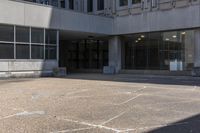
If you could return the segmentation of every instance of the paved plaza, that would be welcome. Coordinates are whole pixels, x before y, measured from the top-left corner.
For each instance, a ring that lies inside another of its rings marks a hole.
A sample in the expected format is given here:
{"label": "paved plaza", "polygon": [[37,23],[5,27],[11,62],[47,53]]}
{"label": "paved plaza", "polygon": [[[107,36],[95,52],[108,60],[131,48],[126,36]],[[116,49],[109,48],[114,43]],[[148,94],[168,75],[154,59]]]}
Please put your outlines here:
{"label": "paved plaza", "polygon": [[87,74],[71,74],[64,78],[48,78],[4,79],[0,79],[0,133],[200,133],[200,78],[196,77],[177,77],[163,76],[129,75],[125,74],[115,75]]}

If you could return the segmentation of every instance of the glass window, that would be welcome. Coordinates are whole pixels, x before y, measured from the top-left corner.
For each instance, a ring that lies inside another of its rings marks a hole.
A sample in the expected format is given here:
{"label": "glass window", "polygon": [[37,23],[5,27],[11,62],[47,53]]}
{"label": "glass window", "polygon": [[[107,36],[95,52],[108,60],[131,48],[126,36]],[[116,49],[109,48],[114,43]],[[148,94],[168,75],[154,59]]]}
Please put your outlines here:
{"label": "glass window", "polygon": [[177,62],[177,68],[179,71],[186,70],[192,70],[192,69],[194,65],[194,32],[193,30],[190,30],[186,31],[182,31],[160,32],[142,34],[139,34],[127,35],[125,39],[125,46],[124,50],[125,54],[124,61],[125,59],[125,69],[147,69],[152,70],[150,69],[165,70],[170,70],[170,64],[176,62]]}
{"label": "glass window", "polygon": [[29,37],[30,39],[29,34],[30,36],[29,32],[29,28],[25,27],[16,27],[16,41],[19,42],[29,42]]}
{"label": "glass window", "polygon": [[44,43],[44,30],[42,29],[32,28],[31,31],[31,42],[34,43]]}
{"label": "glass window", "polygon": [[141,3],[141,0],[132,0],[132,4],[136,4]]}
{"label": "glass window", "polygon": [[127,6],[128,4],[128,0],[120,0],[120,4],[119,2],[120,6]]}
{"label": "glass window", "polygon": [[69,9],[72,9],[73,11],[74,7],[74,0],[69,0]]}
{"label": "glass window", "polygon": [[30,48],[29,44],[17,44],[16,47],[16,58],[19,59],[29,59],[30,57]]}
{"label": "glass window", "polygon": [[54,46],[46,46],[45,49],[45,55],[46,57],[44,58],[49,59],[56,59],[57,57],[57,48]]}
{"label": "glass window", "polygon": [[13,44],[7,43],[9,44],[4,43],[0,43],[0,59],[14,59],[14,44]]}
{"label": "glass window", "polygon": [[60,2],[60,6],[61,8],[65,8],[65,0],[61,0]]}
{"label": "glass window", "polygon": [[104,0],[97,0],[97,10],[104,10]]}
{"label": "glass window", "polygon": [[56,30],[46,30],[46,36],[45,34],[46,38],[45,36],[46,40],[46,44],[56,44],[57,42],[57,34]]}
{"label": "glass window", "polygon": [[87,11],[89,12],[93,12],[93,0],[87,0]]}
{"label": "glass window", "polygon": [[13,42],[14,40],[14,26],[2,25],[0,25],[0,41],[6,41]]}
{"label": "glass window", "polygon": [[34,59],[44,59],[44,46],[40,45],[32,45],[31,48],[31,58]]}

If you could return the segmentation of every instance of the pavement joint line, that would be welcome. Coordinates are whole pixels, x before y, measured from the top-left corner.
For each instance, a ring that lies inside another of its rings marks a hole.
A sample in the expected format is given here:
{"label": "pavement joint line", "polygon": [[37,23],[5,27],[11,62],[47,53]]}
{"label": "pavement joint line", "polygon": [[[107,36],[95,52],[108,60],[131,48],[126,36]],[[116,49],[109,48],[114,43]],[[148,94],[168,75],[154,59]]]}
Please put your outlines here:
{"label": "pavement joint line", "polygon": [[62,133],[75,132],[80,131],[93,129],[93,127],[89,127],[87,128],[83,128],[75,129],[67,130],[55,131],[49,133]]}
{"label": "pavement joint line", "polygon": [[119,133],[120,131],[120,130],[113,128],[101,125],[102,124],[93,124],[85,122],[83,122],[75,120],[63,118],[58,118],[58,120],[62,120],[75,123],[82,125],[89,126],[95,128],[103,129],[108,130],[115,131],[113,132]]}
{"label": "pavement joint line", "polygon": [[122,112],[119,114],[113,117],[102,123],[100,124],[103,125],[104,125],[112,121],[113,120],[118,118],[128,112],[129,111],[125,111],[123,112]]}
{"label": "pavement joint line", "polygon": [[72,95],[78,93],[85,92],[89,90],[87,89],[82,89],[84,90],[80,90],[76,91],[78,90],[70,92],[65,95],[69,96],[67,95]]}
{"label": "pavement joint line", "polygon": [[3,117],[0,118],[0,120],[8,119],[14,117],[19,116],[23,116],[36,115],[43,115],[46,113],[43,111],[32,111],[34,112],[22,111],[24,112],[19,112],[15,114],[10,115]]}
{"label": "pavement joint line", "polygon": [[123,102],[117,104],[113,104],[113,105],[118,106],[125,104],[131,101],[136,99],[141,96],[142,96],[142,94],[138,94],[138,95],[131,98]]}

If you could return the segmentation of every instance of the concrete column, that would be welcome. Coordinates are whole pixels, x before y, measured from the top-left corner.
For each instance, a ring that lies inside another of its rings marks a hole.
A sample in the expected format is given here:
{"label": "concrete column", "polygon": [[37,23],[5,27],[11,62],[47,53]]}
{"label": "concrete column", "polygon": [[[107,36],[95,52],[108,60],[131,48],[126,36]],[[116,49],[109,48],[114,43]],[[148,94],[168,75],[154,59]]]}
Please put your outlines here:
{"label": "concrete column", "polygon": [[200,29],[196,29],[198,30],[195,30],[195,44],[194,48],[195,46],[194,51],[194,68],[193,75],[196,76],[200,76]]}
{"label": "concrete column", "polygon": [[195,31],[195,50],[194,53],[195,51],[194,56],[194,67],[200,67],[200,29],[199,29]]}
{"label": "concrete column", "polygon": [[110,67],[114,67],[115,69],[115,73],[119,73],[119,72],[121,69],[121,43],[122,43],[120,38],[119,36],[116,36],[112,37],[109,41],[109,65]]}

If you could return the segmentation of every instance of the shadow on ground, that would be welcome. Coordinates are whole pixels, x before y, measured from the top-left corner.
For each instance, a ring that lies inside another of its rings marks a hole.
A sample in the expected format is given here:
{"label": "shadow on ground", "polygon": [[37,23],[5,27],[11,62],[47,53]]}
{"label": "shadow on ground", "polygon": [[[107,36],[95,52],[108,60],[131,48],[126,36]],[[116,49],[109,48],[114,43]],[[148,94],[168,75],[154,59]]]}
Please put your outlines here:
{"label": "shadow on ground", "polygon": [[192,117],[176,122],[171,124],[160,128],[155,129],[151,131],[146,132],[149,133],[200,133],[200,115],[197,115]]}
{"label": "shadow on ground", "polygon": [[124,74],[112,75],[94,74],[70,74],[65,77],[68,79],[72,79],[89,80],[106,81],[123,82],[140,83],[160,84],[171,85],[178,85],[195,86],[200,86],[200,77],[181,76],[163,76],[145,75],[138,75]]}

